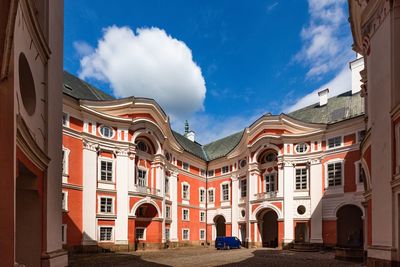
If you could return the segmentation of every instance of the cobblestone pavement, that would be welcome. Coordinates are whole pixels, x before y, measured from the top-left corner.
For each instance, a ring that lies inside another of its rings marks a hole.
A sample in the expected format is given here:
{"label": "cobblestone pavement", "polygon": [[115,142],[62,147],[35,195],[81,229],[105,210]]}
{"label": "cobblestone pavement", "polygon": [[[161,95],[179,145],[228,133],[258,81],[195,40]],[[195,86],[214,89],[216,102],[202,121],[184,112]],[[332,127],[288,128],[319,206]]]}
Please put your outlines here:
{"label": "cobblestone pavement", "polygon": [[219,250],[210,247],[208,248],[182,248],[157,251],[148,251],[128,253],[109,253],[87,254],[76,254],[70,255],[70,266],[167,266],[188,266],[192,267],[209,266],[255,266],[288,267],[292,266],[296,267],[300,267],[304,266],[309,267],[318,266],[316,267],[345,266],[364,266],[360,263],[354,263],[336,260],[335,261],[333,252],[300,252],[284,251],[265,249],[234,249],[225,251]]}

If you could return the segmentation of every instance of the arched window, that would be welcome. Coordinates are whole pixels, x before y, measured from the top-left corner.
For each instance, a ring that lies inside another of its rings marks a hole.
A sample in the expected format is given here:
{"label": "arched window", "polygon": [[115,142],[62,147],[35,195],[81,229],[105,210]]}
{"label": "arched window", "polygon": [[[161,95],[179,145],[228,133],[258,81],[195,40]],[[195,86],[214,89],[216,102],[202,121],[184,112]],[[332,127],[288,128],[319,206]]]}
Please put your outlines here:
{"label": "arched window", "polygon": [[144,152],[148,153],[148,148],[147,144],[143,141],[139,141],[137,144],[137,149]]}
{"label": "arched window", "polygon": [[265,152],[265,153],[261,155],[260,159],[260,163],[262,164],[266,163],[270,163],[276,161],[277,161],[277,156],[275,152],[269,151],[270,152]]}

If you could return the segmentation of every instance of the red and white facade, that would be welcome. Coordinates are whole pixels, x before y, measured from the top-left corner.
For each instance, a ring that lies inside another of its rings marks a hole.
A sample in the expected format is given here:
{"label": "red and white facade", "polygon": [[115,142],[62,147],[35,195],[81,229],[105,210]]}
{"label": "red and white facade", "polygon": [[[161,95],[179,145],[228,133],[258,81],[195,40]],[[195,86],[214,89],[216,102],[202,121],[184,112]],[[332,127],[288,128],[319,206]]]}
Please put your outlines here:
{"label": "red and white facade", "polygon": [[[64,109],[63,131],[64,171],[63,178],[63,215],[64,243],[69,249],[94,248],[99,247],[117,250],[152,248],[160,248],[190,244],[197,245],[212,243],[218,235],[237,236],[246,245],[257,246],[282,247],[294,242],[307,242],[327,246],[347,246],[364,248],[364,221],[366,212],[364,206],[363,166],[365,162],[361,160],[360,145],[365,129],[364,115],[358,116],[332,124],[307,123],[282,114],[277,116],[265,115],[247,127],[231,150],[212,160],[206,160],[185,149],[170,128],[168,118],[155,101],[142,98],[130,98],[102,101],[79,100],[64,94]],[[187,132],[188,142],[193,142],[193,133]]]}

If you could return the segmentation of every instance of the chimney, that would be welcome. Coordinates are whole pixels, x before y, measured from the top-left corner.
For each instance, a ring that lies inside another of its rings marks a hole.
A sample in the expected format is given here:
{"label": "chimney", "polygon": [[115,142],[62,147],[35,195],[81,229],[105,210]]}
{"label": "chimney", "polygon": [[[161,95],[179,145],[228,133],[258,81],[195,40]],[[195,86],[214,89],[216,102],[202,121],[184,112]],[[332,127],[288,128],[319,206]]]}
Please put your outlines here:
{"label": "chimney", "polygon": [[195,132],[189,129],[189,124],[187,120],[185,122],[185,131],[184,135],[185,137],[193,142],[195,141]]}
{"label": "chimney", "polygon": [[350,62],[351,76],[352,74],[351,78],[352,94],[354,94],[360,91],[361,89],[361,77],[360,73],[363,69],[364,71],[364,58],[357,54],[357,59],[353,60],[355,61]]}
{"label": "chimney", "polygon": [[329,88],[327,88],[323,90],[319,92],[318,91],[319,99],[319,106],[323,106],[327,104],[328,100]]}

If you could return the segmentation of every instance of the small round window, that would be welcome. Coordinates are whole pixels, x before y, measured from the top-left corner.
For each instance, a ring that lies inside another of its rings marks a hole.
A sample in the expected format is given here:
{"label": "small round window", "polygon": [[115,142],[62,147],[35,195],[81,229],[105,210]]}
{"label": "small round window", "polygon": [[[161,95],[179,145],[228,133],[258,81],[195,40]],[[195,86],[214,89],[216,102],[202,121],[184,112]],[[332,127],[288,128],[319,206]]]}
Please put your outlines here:
{"label": "small round window", "polygon": [[244,209],[242,210],[241,211],[241,216],[244,218],[246,214]]}
{"label": "small round window", "polygon": [[305,143],[300,143],[296,145],[296,149],[295,147],[297,153],[305,153],[307,151],[308,147],[309,146]]}
{"label": "small round window", "polygon": [[244,159],[240,161],[240,167],[243,168],[245,167],[247,163],[245,159]]}
{"label": "small round window", "polygon": [[303,205],[299,205],[297,208],[297,212],[300,216],[301,215],[305,214],[306,210],[305,206]]}
{"label": "small round window", "polygon": [[19,76],[20,92],[22,100],[23,105],[25,109],[29,115],[33,115],[35,111],[36,107],[36,94],[34,81],[30,66],[28,61],[24,53],[20,53],[19,58],[19,64],[18,66]]}
{"label": "small round window", "polygon": [[111,127],[107,126],[101,126],[100,129],[100,134],[104,137],[108,138],[112,138],[114,134],[114,130]]}

